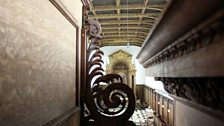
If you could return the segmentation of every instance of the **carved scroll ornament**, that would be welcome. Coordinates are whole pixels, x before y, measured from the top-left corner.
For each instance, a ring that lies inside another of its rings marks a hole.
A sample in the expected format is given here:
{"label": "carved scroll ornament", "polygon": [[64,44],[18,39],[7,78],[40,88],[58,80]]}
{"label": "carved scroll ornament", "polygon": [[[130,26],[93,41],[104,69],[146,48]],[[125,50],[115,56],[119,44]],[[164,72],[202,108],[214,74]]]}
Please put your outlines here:
{"label": "carved scroll ornament", "polygon": [[[135,107],[135,97],[133,92],[129,86],[123,83],[122,77],[116,74],[110,74],[104,75],[104,71],[102,67],[103,62],[102,57],[104,54],[100,49],[98,45],[98,42],[101,38],[100,34],[101,28],[99,23],[92,19],[88,19],[87,23],[88,27],[88,31],[90,38],[90,42],[87,51],[87,76],[86,95],[86,99],[85,101],[86,107],[89,112],[85,118],[89,122],[92,120],[96,126],[105,125],[114,125],[119,126],[134,125],[133,123],[128,121],[128,120],[132,115],[134,111]],[[100,85],[102,83],[106,84],[106,88],[102,89]]]}

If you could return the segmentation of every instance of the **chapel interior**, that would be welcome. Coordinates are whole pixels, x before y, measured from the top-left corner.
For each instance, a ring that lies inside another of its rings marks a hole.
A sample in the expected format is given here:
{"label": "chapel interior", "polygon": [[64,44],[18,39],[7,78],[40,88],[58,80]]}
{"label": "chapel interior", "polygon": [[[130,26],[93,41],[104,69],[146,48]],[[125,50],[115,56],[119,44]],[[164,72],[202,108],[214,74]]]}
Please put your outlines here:
{"label": "chapel interior", "polygon": [[224,26],[224,0],[219,0],[0,0],[0,126],[224,126]]}

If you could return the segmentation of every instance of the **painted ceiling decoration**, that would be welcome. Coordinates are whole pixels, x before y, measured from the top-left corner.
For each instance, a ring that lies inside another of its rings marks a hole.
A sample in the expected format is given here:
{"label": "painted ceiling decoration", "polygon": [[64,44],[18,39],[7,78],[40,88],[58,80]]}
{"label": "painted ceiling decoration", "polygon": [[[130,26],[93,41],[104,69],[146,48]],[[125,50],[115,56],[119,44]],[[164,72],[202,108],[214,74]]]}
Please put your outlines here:
{"label": "painted ceiling decoration", "polygon": [[89,13],[89,17],[90,17],[97,20],[101,25],[102,29],[102,31],[101,35],[103,38],[100,42],[100,47],[107,46],[127,46],[127,44],[131,46],[141,46],[152,28],[156,21],[163,11],[164,7],[167,2],[166,0],[92,0],[91,3],[91,10]]}

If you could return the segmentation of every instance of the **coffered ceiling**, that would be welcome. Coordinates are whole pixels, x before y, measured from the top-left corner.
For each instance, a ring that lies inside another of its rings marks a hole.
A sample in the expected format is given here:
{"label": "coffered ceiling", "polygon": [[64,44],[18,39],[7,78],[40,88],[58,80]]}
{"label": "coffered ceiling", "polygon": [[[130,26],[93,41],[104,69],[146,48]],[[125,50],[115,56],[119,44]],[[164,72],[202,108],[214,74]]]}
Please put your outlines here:
{"label": "coffered ceiling", "polygon": [[128,46],[126,45],[135,46],[141,46],[143,43],[146,37],[150,31],[156,20],[161,14],[166,3],[166,0],[92,0],[91,3],[91,10],[88,15],[92,18],[96,19],[101,25],[102,29],[102,31],[101,35],[103,38],[100,43],[100,46]]}

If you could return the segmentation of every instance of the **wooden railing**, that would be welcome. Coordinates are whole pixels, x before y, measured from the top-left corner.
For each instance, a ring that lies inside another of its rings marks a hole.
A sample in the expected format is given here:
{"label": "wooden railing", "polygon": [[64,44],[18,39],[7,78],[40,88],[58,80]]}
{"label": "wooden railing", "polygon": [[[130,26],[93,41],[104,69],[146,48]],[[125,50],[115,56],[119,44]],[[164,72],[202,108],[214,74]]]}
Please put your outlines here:
{"label": "wooden railing", "polygon": [[169,126],[167,122],[160,116],[162,115],[155,114],[155,120],[156,126]]}

